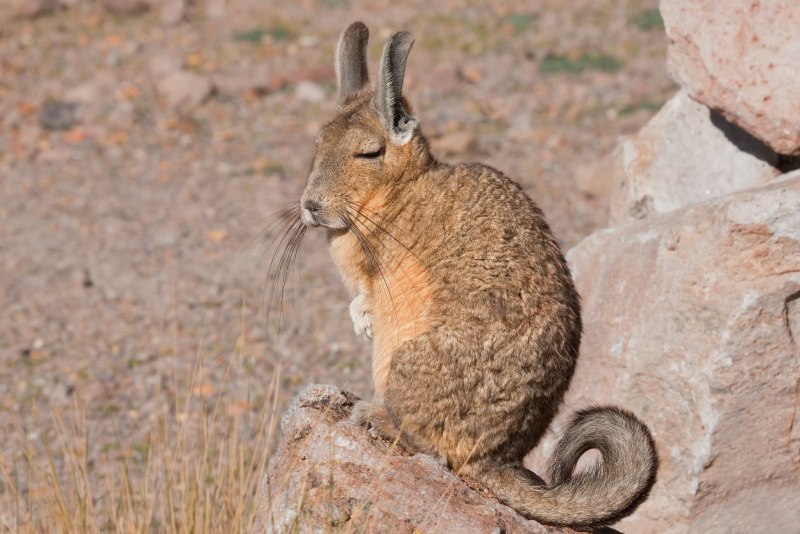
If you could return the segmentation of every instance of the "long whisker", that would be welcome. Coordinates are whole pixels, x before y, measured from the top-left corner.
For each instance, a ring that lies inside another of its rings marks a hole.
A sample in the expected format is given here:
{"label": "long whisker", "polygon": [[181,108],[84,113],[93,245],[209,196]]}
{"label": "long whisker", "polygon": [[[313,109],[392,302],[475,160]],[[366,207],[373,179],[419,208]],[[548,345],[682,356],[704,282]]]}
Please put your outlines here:
{"label": "long whisker", "polygon": [[[305,234],[306,228],[299,216],[299,209],[295,203],[295,207],[287,209],[282,213],[282,219],[275,224],[281,232],[267,270],[264,292],[266,299],[267,326],[269,326],[274,304],[278,306],[278,320],[276,333],[280,334],[283,320],[283,304],[286,285],[290,268],[296,256],[297,251]],[[266,285],[272,276],[272,284],[269,292],[266,291]],[[274,269],[276,257],[278,261],[276,268]]]}
{"label": "long whisker", "polygon": [[[372,238],[376,240],[381,247],[385,250],[391,260],[396,263],[400,270],[405,274],[407,281],[415,280],[406,270],[401,261],[397,261],[395,255],[387,244],[383,242],[376,230],[379,229],[385,234],[391,237],[407,251],[422,263],[422,260],[411,250],[396,239],[392,234],[357,210],[354,215],[349,208],[348,211],[350,215],[349,219],[354,226],[361,224],[365,230],[369,232]],[[409,310],[414,310],[403,283],[398,285]],[[370,230],[365,223],[360,221],[360,218],[364,218],[376,225]],[[413,284],[411,288],[417,290],[420,288]],[[419,318],[414,315],[415,323]],[[363,231],[358,230],[363,236]],[[399,324],[398,326],[398,337],[399,335]]]}
{"label": "long whisker", "polygon": [[380,224],[365,214],[363,211],[368,211],[373,214],[376,218],[380,215],[376,212],[363,205],[358,204],[349,200],[347,200],[350,207],[353,208],[358,215],[366,220],[383,233],[385,234],[405,250],[422,262],[421,258],[409,247],[402,242]]}
{"label": "long whisker", "polygon": [[278,227],[292,221],[299,219],[300,211],[299,203],[295,201],[283,203],[280,209],[275,212],[268,218],[264,228],[248,241],[246,247],[250,247],[258,240],[262,241],[260,254],[262,256],[265,254],[269,244],[268,238],[272,233],[276,231]]}
{"label": "long whisker", "polygon": [[280,237],[272,240],[275,247],[267,269],[265,275],[263,291],[265,298],[268,297],[267,287],[270,277],[273,272],[272,268],[279,251],[285,240],[291,233],[292,227],[300,217],[289,209],[281,214],[281,218],[275,223],[269,233],[277,232]]}
{"label": "long whisker", "polygon": [[354,220],[348,215],[346,217],[349,223],[350,228],[368,259],[372,267],[380,276],[390,300],[395,321],[397,321],[397,312],[396,305],[387,280],[384,273],[377,256],[369,245],[368,241]]}
{"label": "long whisker", "polygon": [[[383,227],[357,209],[355,208],[356,217],[350,219],[358,221],[360,217],[365,219],[373,225],[372,229],[367,228],[367,225],[362,223],[365,229],[370,232],[370,234],[386,251],[390,255],[391,259],[395,259],[395,255],[387,244],[382,241],[376,231],[378,230],[389,237],[406,251],[417,259],[424,267],[425,265],[421,258],[412,250],[401,242],[396,237]],[[399,267],[406,275],[410,274],[403,268],[402,262],[397,262]],[[353,206],[358,206],[354,203],[349,203]],[[349,209],[348,213],[352,213]]]}
{"label": "long whisker", "polygon": [[290,268],[295,256],[296,251],[305,234],[306,227],[302,222],[296,221],[291,230],[291,236],[285,246],[277,267],[276,275],[274,279],[270,298],[271,302],[277,295],[278,311],[278,332],[280,332],[282,326],[284,297],[286,285]]}
{"label": "long whisker", "polygon": [[[294,275],[296,282],[297,270],[297,258],[300,252],[300,249],[303,244],[303,240],[309,228],[303,224],[298,235],[292,251],[292,255],[289,259],[289,264],[286,270],[286,275],[283,281],[284,286],[281,290],[281,299],[283,299],[283,294],[286,284],[289,280],[289,276]],[[292,290],[292,297],[289,302],[294,303],[294,285],[289,281],[289,285]]]}

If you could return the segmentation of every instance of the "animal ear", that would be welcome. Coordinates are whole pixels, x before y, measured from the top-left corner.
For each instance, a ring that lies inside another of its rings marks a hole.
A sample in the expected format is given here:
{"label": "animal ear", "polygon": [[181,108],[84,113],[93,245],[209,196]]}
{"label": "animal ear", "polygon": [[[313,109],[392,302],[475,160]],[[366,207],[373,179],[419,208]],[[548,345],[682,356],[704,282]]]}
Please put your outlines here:
{"label": "animal ear", "polygon": [[413,36],[409,32],[401,31],[391,36],[384,47],[379,70],[379,78],[376,95],[376,106],[383,117],[393,140],[399,144],[404,144],[410,140],[418,121],[403,107],[402,89],[407,58],[414,40]]}
{"label": "animal ear", "polygon": [[359,21],[353,23],[344,30],[337,45],[335,67],[340,100],[344,101],[368,84],[369,78],[368,74],[366,52],[369,36],[369,31],[365,24]]}

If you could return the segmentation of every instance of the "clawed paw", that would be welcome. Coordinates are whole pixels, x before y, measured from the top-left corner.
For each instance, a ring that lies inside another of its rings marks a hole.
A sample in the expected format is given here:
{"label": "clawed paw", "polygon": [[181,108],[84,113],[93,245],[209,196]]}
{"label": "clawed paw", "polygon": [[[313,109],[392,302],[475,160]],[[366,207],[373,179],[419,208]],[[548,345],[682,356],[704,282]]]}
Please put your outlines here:
{"label": "clawed paw", "polygon": [[359,400],[354,405],[349,419],[351,423],[355,424],[359,426],[369,427],[370,417],[372,410],[372,403],[363,400]]}
{"label": "clawed paw", "polygon": [[350,305],[349,309],[352,321],[354,326],[354,330],[357,335],[363,335],[368,339],[372,339],[372,317],[366,310],[366,306],[364,296],[360,294],[353,299]]}

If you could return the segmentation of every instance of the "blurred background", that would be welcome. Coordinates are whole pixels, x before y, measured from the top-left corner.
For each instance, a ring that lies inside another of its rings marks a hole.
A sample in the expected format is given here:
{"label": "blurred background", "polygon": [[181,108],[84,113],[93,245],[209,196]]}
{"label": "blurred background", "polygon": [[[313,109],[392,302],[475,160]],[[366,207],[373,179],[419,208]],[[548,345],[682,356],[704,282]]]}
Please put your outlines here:
{"label": "blurred background", "polygon": [[[254,437],[275,421],[299,386],[312,382],[332,383],[366,397],[370,396],[369,344],[353,335],[346,294],[329,259],[323,234],[309,231],[282,298],[269,298],[276,278],[268,273],[269,262],[282,247],[275,215],[283,203],[299,199],[312,158],[317,129],[335,114],[333,56],[339,33],[353,20],[363,20],[371,30],[369,54],[373,74],[386,37],[403,28],[416,35],[404,88],[438,157],[447,161],[478,160],[498,168],[521,183],[542,208],[565,250],[607,223],[611,157],[618,136],[635,132],[676,90],[665,71],[666,40],[655,0],[594,0],[521,2],[304,0],[297,3],[248,0],[3,0],[0,27],[0,443],[0,528],[47,529],[47,505],[65,511],[53,486],[101,522],[84,524],[86,530],[121,528],[114,502],[128,491],[130,511],[153,496],[115,487],[144,479],[173,431],[213,415],[215,423],[203,440],[239,447],[247,458],[269,448],[266,441],[254,446]],[[169,465],[151,490],[171,477]],[[160,522],[170,514],[163,510],[151,513]],[[113,477],[124,470],[128,483]]]}

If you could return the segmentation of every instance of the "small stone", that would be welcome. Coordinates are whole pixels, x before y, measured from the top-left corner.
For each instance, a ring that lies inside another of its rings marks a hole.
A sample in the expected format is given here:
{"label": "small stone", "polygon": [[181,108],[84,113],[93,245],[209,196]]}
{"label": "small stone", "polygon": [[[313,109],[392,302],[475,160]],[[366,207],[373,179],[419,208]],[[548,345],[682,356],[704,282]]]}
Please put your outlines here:
{"label": "small stone", "polygon": [[295,91],[296,96],[302,100],[313,102],[320,102],[326,99],[326,94],[323,88],[319,85],[313,82],[305,81],[297,83]]}
{"label": "small stone", "polygon": [[39,123],[42,128],[55,131],[68,130],[74,127],[77,123],[77,106],[75,103],[58,100],[48,100],[42,106],[39,117]]}
{"label": "small stone", "polygon": [[116,83],[114,76],[109,72],[102,72],[93,79],[77,86],[65,92],[64,96],[67,101],[82,104],[89,104],[96,103],[104,97],[112,94]]}
{"label": "small stone", "polygon": [[206,16],[211,19],[216,19],[223,18],[226,13],[226,0],[206,0],[205,4],[205,8]]}
{"label": "small stone", "polygon": [[160,79],[169,74],[180,69],[182,65],[182,60],[178,57],[168,53],[156,52],[147,59],[147,69],[151,76],[156,79]]}
{"label": "small stone", "polygon": [[213,75],[213,84],[216,92],[222,96],[231,97],[240,96],[247,93],[258,94],[264,94],[279,89],[286,83],[285,77],[272,75],[263,67],[257,67],[243,72],[222,72]]}
{"label": "small stone", "polygon": [[301,47],[308,48],[313,47],[319,44],[320,40],[318,36],[309,34],[301,35],[298,39],[298,43]]}
{"label": "small stone", "polygon": [[168,25],[174,25],[184,20],[186,15],[186,0],[164,0],[161,7],[160,16],[161,22]]}
{"label": "small stone", "polygon": [[211,94],[213,89],[211,82],[208,78],[189,71],[176,71],[164,77],[157,85],[158,93],[166,100],[170,107],[178,108],[195,106],[200,104],[206,100]]}
{"label": "small stone", "polygon": [[478,83],[484,78],[484,74],[482,70],[476,67],[472,66],[466,66],[468,67],[463,67],[459,70],[459,74],[462,79],[470,83]]}

